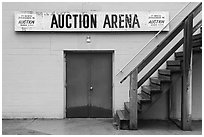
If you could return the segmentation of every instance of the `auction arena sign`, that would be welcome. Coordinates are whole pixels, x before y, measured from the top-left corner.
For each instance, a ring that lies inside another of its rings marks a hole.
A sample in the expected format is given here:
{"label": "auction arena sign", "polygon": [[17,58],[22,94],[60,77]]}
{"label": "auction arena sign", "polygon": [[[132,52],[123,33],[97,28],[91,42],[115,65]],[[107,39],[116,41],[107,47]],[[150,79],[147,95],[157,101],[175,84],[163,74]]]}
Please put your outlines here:
{"label": "auction arena sign", "polygon": [[[63,12],[59,13],[55,12],[51,13],[42,12],[26,11],[19,11],[15,13],[15,31],[160,31],[169,21],[169,13],[165,11],[149,11],[115,12],[82,12],[84,13],[76,12]],[[163,31],[169,31],[169,27],[168,25]]]}

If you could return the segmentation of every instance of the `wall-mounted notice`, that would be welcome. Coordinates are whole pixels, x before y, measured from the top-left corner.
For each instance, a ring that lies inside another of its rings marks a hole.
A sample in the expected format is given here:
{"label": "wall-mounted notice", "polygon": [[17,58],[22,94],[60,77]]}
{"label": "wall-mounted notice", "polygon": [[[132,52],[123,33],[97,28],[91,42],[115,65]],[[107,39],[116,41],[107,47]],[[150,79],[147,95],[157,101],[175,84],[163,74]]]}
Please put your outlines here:
{"label": "wall-mounted notice", "polygon": [[82,12],[84,13],[76,12],[63,12],[59,13],[55,12],[51,13],[40,12],[28,11],[19,11],[15,13],[15,31],[160,31],[165,25],[166,28],[162,31],[169,31],[169,25],[166,25],[169,21],[169,13],[165,11],[148,11],[114,12]]}
{"label": "wall-mounted notice", "polygon": [[36,14],[32,14],[26,13],[28,14],[16,14],[17,24],[16,23],[17,27],[27,27],[27,28],[31,27],[35,27],[36,25]]}

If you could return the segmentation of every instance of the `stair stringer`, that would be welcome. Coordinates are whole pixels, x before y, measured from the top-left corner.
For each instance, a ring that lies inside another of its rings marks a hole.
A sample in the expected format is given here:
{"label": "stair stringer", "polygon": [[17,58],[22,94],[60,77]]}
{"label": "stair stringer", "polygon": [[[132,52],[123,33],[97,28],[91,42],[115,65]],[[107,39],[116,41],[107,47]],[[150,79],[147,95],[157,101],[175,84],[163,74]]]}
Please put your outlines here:
{"label": "stair stringer", "polygon": [[168,119],[179,119],[181,116],[178,115],[181,114],[181,108],[178,108],[178,106],[181,106],[181,97],[182,85],[181,87],[182,83],[182,73],[180,72],[181,73],[177,72],[179,73],[173,73],[172,76],[172,83],[170,89],[168,101],[169,105],[168,107],[169,109],[168,115]]}
{"label": "stair stringer", "polygon": [[[153,111],[155,110],[154,107],[160,104],[157,103],[164,103],[166,107],[165,106],[165,110],[162,110],[166,114],[164,119],[168,119],[170,116],[169,107],[170,96],[173,91],[173,93],[177,93],[176,96],[180,91],[181,93],[181,82],[182,76],[181,71],[171,71],[171,76],[170,74],[171,80],[171,82],[162,82],[161,85],[161,92],[159,93],[157,92],[152,94],[151,96],[152,102],[148,104],[149,103],[143,104],[142,105],[142,109],[140,114],[139,112],[139,119],[147,119],[145,118],[146,116],[144,115],[151,115],[147,113],[152,110]],[[164,101],[166,102],[161,102]],[[173,103],[175,103],[174,101]],[[161,108],[163,109],[163,107]],[[173,115],[172,113],[171,115]],[[178,99],[178,96],[177,97]]]}
{"label": "stair stringer", "polygon": [[[154,110],[154,108],[159,102],[162,98],[163,97],[164,97],[163,101],[167,101],[168,97],[168,92],[170,89],[170,87],[171,83],[169,82],[162,82],[160,86],[161,90],[161,91],[162,92],[158,93],[151,94],[151,100],[153,100],[149,103],[144,103],[140,104],[142,105],[141,109],[142,109],[140,113],[139,114],[138,118],[140,119],[144,119],[145,115],[149,115],[150,114],[146,114],[152,109]],[[161,110],[163,111],[167,111],[167,109],[165,110]],[[164,103],[167,104],[167,102]]]}

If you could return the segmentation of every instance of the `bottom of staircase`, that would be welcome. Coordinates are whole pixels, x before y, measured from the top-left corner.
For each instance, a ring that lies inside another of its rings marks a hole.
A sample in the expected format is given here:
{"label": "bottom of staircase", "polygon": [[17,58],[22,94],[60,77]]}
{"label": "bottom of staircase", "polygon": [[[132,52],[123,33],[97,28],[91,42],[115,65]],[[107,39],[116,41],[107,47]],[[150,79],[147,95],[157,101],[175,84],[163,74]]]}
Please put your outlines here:
{"label": "bottom of staircase", "polygon": [[116,113],[116,122],[118,123],[117,127],[118,125],[119,129],[128,130],[129,128],[129,116],[126,111],[125,113],[125,110],[117,110]]}

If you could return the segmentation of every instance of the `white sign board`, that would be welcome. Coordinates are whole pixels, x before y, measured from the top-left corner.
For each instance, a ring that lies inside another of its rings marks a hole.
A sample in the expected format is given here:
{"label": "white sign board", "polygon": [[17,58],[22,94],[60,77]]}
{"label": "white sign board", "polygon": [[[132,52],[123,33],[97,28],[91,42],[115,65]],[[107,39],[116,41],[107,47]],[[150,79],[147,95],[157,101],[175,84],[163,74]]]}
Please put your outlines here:
{"label": "white sign board", "polygon": [[169,25],[165,26],[169,21],[169,13],[165,11],[149,11],[115,12],[82,12],[84,13],[76,12],[67,12],[55,13],[57,12],[49,13],[42,12],[24,11],[15,12],[15,31],[159,31],[166,26],[166,28],[162,31],[169,31]]}

